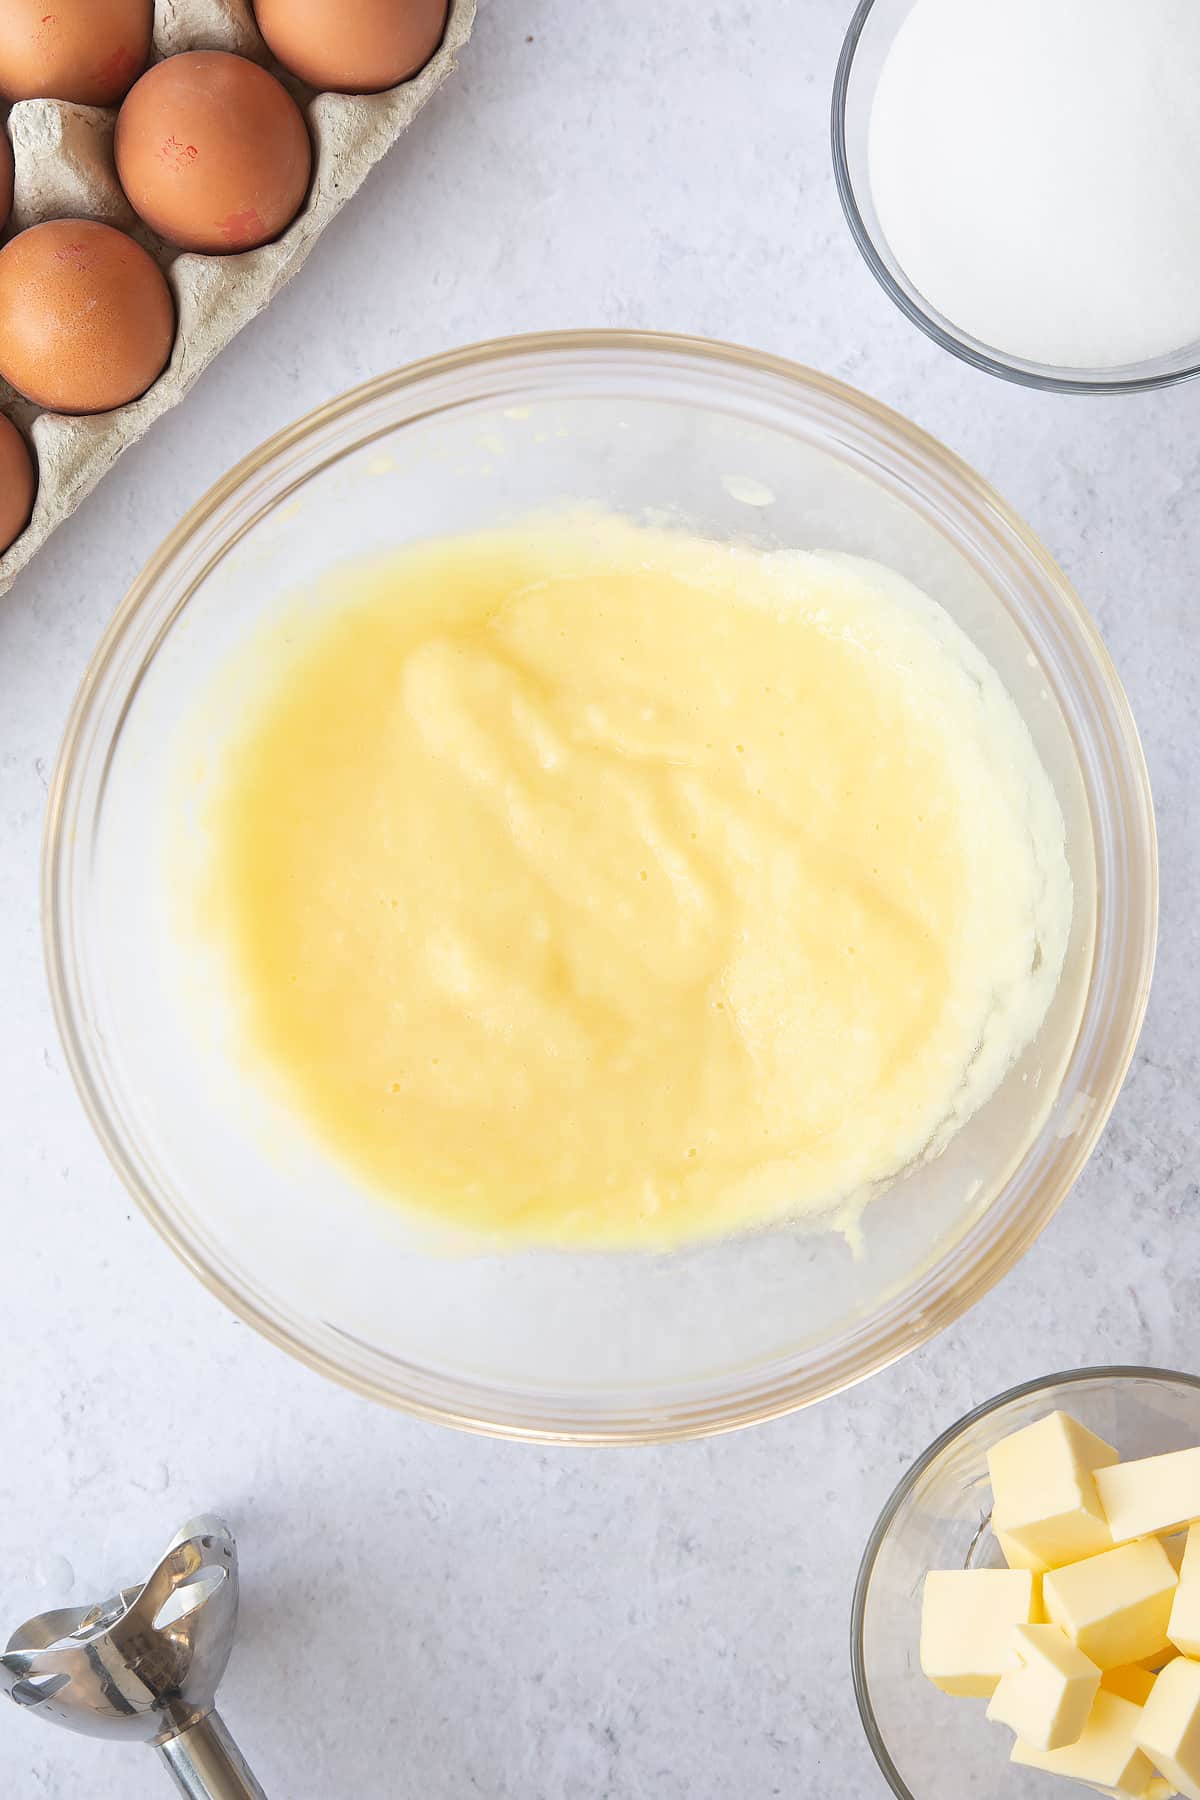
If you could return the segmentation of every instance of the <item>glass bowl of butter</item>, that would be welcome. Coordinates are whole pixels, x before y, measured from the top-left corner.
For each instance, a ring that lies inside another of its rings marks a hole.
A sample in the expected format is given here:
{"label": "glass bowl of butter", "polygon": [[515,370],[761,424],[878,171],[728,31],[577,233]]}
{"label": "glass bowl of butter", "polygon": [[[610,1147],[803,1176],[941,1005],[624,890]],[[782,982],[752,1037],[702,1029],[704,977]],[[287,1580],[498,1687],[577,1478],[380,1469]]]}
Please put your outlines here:
{"label": "glass bowl of butter", "polygon": [[[966,1791],[1002,1800],[1117,1792],[1139,1800],[1164,1800],[1200,1771],[1200,1753],[1186,1719],[1200,1702],[1200,1566],[1200,1532],[1186,1529],[1200,1507],[1200,1378],[1142,1367],[1099,1367],[1061,1373],[1022,1385],[983,1405],[948,1429],[910,1468],[882,1511],[862,1560],[852,1610],[852,1669],[861,1717],[879,1767],[899,1800],[955,1800]],[[1179,1665],[1161,1686],[1156,1679],[1175,1659]]]}
{"label": "glass bowl of butter", "polygon": [[837,382],[773,358],[696,340],[602,331],[482,344],[393,373],[337,400],[263,446],[204,498],[149,563],[100,644],[70,718],[50,798],[44,868],[46,953],[58,1023],[82,1098],[121,1177],[176,1253],[240,1316],[323,1374],[422,1416],[515,1438],[616,1443],[700,1435],[775,1416],[857,1381],[942,1329],[1013,1265],[1067,1194],[1114,1104],[1140,1029],[1152,968],[1157,898],[1153,811],[1135,723],[1094,625],[1043,548],[974,473],[905,421]]}

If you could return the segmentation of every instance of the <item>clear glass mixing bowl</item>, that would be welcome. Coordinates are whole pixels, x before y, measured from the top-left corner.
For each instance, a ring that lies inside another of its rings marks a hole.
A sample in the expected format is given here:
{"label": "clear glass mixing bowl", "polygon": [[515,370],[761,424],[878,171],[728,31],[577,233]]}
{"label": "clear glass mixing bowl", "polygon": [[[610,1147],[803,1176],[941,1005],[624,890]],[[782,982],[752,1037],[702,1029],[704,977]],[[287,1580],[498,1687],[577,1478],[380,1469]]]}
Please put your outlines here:
{"label": "clear glass mixing bowl", "polygon": [[935,342],[974,367],[1025,386],[1056,392],[1110,394],[1138,392],[1167,386],[1200,373],[1200,344],[1194,343],[1154,359],[1124,366],[1095,369],[1048,365],[1013,356],[966,333],[927,300],[892,253],[873,202],[868,163],[868,132],[875,91],[888,50],[916,0],[860,0],[845,37],[835,78],[832,111],[832,144],[835,178],[843,210],[856,243],[873,275],[900,310]]}
{"label": "clear glass mixing bowl", "polygon": [[860,1714],[879,1767],[900,1800],[1021,1800],[1065,1800],[1089,1790],[1009,1763],[1013,1735],[984,1717],[985,1703],[946,1696],[925,1679],[919,1667],[920,1611],[925,1572],[932,1568],[1005,1567],[1004,1559],[991,1529],[986,1453],[998,1440],[1057,1409],[1065,1410],[1120,1451],[1127,1460],[1190,1447],[1200,1441],[1200,1379],[1190,1375],[1139,1367],[1100,1367],[1057,1374],[1022,1385],[990,1401],[949,1428],[909,1470],[889,1500],[868,1543],[859,1574],[852,1613],[852,1667]]}
{"label": "clear glass mixing bowl", "polygon": [[[1096,630],[1048,554],[976,475],[908,423],[840,384],[778,360],[706,342],[624,333],[575,333],[480,345],[388,375],[326,406],[259,449],[204,498],[151,560],[100,643],[70,718],[50,797],[44,868],[44,929],[54,1003],[74,1077],[111,1159],[148,1216],[193,1271],[239,1315],[308,1363],[365,1393],[440,1420],[511,1436],[591,1442],[648,1441],[716,1431],[788,1411],[848,1385],[926,1340],[977,1300],[1028,1248],[1071,1187],[1109,1113],[1131,1057],[1150,985],[1156,917],[1156,850],[1147,775],[1129,708]],[[1063,978],[1043,1030],[993,1098],[936,1162],[912,1172],[868,1211],[859,1255],[835,1232],[793,1226],[668,1254],[444,1253],[336,1163],[247,1121],[245,1081],[187,1000],[209,990],[202,962],[180,974],[169,915],[164,844],[177,824],[168,748],[199,691],[281,597],[329,566],[430,534],[469,531],[580,500],[680,524],[718,539],[862,553],[894,566],[941,600],[991,659],[1025,717],[1063,806],[1076,912]]]}

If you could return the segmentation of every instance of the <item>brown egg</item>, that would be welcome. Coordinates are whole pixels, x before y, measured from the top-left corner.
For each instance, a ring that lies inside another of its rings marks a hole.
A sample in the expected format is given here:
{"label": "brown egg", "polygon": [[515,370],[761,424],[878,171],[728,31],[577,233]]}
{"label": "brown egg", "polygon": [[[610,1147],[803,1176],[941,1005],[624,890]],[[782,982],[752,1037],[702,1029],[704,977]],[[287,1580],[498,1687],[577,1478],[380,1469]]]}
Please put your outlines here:
{"label": "brown egg", "polygon": [[175,332],[174,304],[163,274],[149,254],[123,232],[93,221],[63,220],[36,225],[15,237],[0,251],[0,374],[34,403],[60,413],[96,413],[119,407],[141,395],[157,378],[169,360]]}
{"label": "brown egg", "polygon": [[36,482],[32,457],[23,437],[14,425],[4,416],[0,414],[0,554],[7,550],[24,529],[30,518],[36,490]]}
{"label": "brown egg", "polygon": [[133,87],[118,116],[115,145],[118,174],[127,196],[142,219],[163,238],[185,249],[213,253],[242,252],[271,241],[288,226],[303,204],[311,174],[312,150],[303,114],[279,82],[259,66],[229,53],[200,51],[177,55],[155,66]]}
{"label": "brown egg", "polygon": [[445,31],[449,0],[255,0],[256,21],[269,48],[284,67],[317,89],[355,93],[378,91],[395,86],[419,72],[435,53]]}
{"label": "brown egg", "polygon": [[153,0],[0,0],[0,95],[11,102],[40,96],[101,106],[117,104],[148,64],[153,22]]}
{"label": "brown egg", "polygon": [[10,217],[14,193],[14,164],[12,148],[6,132],[0,127],[0,234],[6,228]]}

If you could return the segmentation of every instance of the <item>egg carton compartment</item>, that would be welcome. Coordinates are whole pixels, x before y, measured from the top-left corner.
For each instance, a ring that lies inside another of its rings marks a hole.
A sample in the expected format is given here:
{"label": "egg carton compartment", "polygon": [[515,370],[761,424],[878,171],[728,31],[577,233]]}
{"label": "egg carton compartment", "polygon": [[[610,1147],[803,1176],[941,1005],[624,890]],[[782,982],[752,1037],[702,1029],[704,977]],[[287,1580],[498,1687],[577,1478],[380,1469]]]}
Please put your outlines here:
{"label": "egg carton compartment", "polygon": [[9,236],[34,224],[62,217],[90,218],[124,229],[150,252],[164,270],[176,304],[177,334],[169,366],[143,397],[111,413],[71,417],[44,411],[18,395],[0,378],[0,409],[19,425],[33,445],[38,468],[38,494],[30,524],[0,560],[0,595],[56,528],[73,511],[120,456],[160,415],[180,401],[210,362],[298,271],[321,233],[450,73],[473,28],[477,0],[452,0],[442,45],[420,73],[397,88],[364,96],[316,92],[287,73],[271,57],[255,25],[250,0],[155,0],[154,61],[188,50],[230,50],[261,64],[277,76],[302,107],[313,143],[313,177],[307,200],[298,216],[278,240],[252,251],[220,257],[179,251],[155,236],[135,216],[117,178],[113,149],[117,108],[94,108],[53,100],[28,100],[12,106],[7,124],[15,160],[15,196]]}

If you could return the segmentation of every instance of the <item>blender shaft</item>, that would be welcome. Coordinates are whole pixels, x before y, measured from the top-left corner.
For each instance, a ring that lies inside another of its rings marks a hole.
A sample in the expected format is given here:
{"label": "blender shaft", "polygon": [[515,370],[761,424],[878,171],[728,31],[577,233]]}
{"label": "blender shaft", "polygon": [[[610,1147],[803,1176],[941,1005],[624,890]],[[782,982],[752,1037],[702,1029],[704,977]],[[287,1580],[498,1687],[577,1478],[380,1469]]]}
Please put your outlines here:
{"label": "blender shaft", "polygon": [[158,1746],[159,1753],[166,1764],[180,1793],[190,1800],[268,1800],[265,1791],[254,1777],[219,1715],[213,1710],[194,1725]]}

